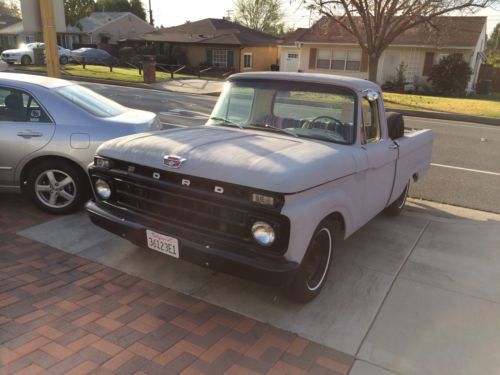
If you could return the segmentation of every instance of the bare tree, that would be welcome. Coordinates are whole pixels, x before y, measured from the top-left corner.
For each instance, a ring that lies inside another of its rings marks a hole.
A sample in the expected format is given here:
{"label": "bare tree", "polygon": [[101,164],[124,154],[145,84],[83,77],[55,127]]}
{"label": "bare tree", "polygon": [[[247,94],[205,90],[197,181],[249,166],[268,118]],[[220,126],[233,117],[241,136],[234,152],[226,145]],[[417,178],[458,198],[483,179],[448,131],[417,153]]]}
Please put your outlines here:
{"label": "bare tree", "polygon": [[19,7],[19,1],[15,0],[0,0],[0,14],[6,14],[15,17],[21,17],[21,15]]}
{"label": "bare tree", "polygon": [[234,0],[235,13],[234,18],[236,22],[238,22],[247,27],[274,35],[282,35],[284,32],[284,13],[281,6],[281,0]]}
{"label": "bare tree", "polygon": [[301,0],[304,5],[326,17],[331,22],[335,22],[356,38],[363,51],[367,53],[369,60],[369,80],[376,82],[377,71],[379,59],[383,52],[395,38],[404,32],[416,26],[426,23],[432,25],[433,18],[457,11],[468,11],[472,12],[496,4],[500,4],[500,0]]}

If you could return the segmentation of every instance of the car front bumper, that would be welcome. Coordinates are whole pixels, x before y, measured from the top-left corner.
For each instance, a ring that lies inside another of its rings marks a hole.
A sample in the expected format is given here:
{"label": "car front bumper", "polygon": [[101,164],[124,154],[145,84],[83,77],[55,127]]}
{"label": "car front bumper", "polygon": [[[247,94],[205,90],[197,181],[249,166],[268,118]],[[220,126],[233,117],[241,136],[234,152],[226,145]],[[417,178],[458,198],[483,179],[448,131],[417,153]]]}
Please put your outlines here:
{"label": "car front bumper", "polygon": [[8,63],[15,63],[20,61],[20,58],[18,57],[3,57],[2,55],[1,60]]}
{"label": "car front bumper", "polygon": [[[284,285],[292,280],[300,265],[295,262],[289,261],[282,257],[259,257],[252,254],[244,255],[240,253],[227,251],[212,245],[205,245],[186,238],[181,238],[173,233],[156,229],[139,223],[141,218],[128,211],[120,212],[102,208],[97,202],[89,201],[85,206],[92,222],[98,226],[122,237],[141,247],[147,248],[146,231],[148,229],[179,239],[179,255],[180,259],[218,271],[270,285]],[[190,238],[198,238],[194,232]]]}

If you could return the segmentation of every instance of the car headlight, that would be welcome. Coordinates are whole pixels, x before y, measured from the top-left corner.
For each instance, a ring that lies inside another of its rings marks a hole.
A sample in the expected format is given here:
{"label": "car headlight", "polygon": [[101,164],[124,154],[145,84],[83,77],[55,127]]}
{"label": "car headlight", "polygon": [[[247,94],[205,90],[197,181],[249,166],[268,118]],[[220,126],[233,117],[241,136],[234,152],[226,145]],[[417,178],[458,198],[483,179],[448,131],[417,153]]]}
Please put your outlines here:
{"label": "car headlight", "polygon": [[111,196],[111,188],[109,184],[105,181],[102,179],[98,179],[95,183],[95,189],[97,194],[100,198],[104,200],[108,200]]}
{"label": "car headlight", "polygon": [[99,168],[108,169],[112,168],[112,161],[108,159],[96,156],[95,158],[94,156],[94,165]]}
{"label": "car headlight", "polygon": [[271,225],[266,222],[258,221],[253,224],[252,229],[252,233],[254,238],[257,243],[263,246],[269,246],[273,244],[275,240],[275,232]]}

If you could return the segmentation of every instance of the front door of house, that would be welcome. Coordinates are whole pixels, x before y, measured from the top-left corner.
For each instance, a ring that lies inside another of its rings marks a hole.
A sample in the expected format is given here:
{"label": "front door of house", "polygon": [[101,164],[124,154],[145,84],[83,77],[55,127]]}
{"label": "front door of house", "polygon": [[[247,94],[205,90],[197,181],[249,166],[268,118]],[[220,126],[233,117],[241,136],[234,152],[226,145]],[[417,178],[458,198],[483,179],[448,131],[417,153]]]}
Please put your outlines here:
{"label": "front door of house", "polygon": [[299,67],[299,56],[297,52],[287,52],[289,53],[285,53],[285,71],[288,72],[297,72]]}

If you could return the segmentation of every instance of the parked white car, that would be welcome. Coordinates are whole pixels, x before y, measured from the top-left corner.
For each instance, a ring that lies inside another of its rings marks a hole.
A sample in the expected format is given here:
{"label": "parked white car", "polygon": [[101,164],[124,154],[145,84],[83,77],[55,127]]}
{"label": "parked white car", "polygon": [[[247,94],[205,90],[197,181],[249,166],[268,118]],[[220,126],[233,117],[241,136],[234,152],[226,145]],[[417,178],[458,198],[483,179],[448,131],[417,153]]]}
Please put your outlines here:
{"label": "parked white car", "polygon": [[431,130],[405,131],[403,117],[395,113],[386,115],[380,86],[366,80],[317,74],[264,72],[237,74],[229,78],[207,125],[125,137],[106,142],[99,147],[90,173],[96,201],[87,203],[87,210],[94,223],[141,246],[208,267],[259,281],[285,281],[291,298],[305,303],[315,297],[324,285],[331,263],[336,261],[335,242],[351,235],[382,211],[393,216],[399,214],[404,207],[410,182],[423,176],[431,161],[432,135]]}
{"label": "parked white car", "polygon": [[[24,45],[17,49],[4,50],[1,54],[1,59],[9,64],[19,63],[25,65],[33,64],[35,61],[33,49],[39,48],[45,50],[45,43],[30,43],[25,45]],[[64,65],[64,64],[68,63],[71,54],[71,50],[58,46],[58,51],[60,63]]]}

